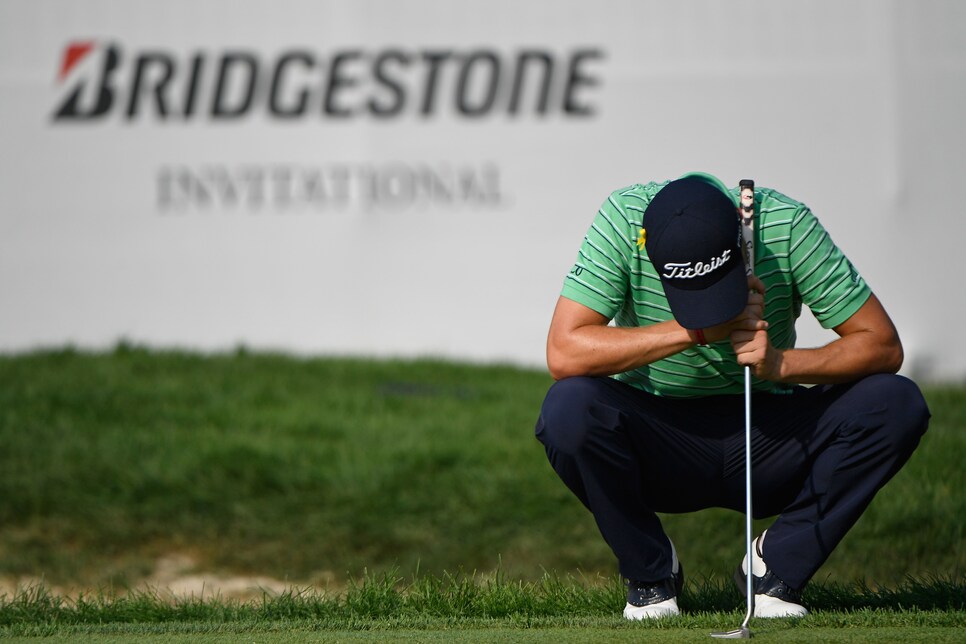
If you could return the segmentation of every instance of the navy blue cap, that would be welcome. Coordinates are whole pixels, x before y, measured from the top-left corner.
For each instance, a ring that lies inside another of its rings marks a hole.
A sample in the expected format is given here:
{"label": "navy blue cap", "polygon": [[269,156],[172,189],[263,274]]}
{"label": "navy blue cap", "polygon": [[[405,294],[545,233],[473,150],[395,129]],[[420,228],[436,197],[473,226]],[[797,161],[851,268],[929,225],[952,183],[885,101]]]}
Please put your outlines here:
{"label": "navy blue cap", "polygon": [[742,258],[740,225],[735,202],[712,177],[703,175],[686,175],[680,179],[670,182],[655,195],[644,213],[643,226],[646,232],[646,251],[660,278],[675,320],[687,329],[703,329],[723,323],[736,317],[747,306],[748,284]]}

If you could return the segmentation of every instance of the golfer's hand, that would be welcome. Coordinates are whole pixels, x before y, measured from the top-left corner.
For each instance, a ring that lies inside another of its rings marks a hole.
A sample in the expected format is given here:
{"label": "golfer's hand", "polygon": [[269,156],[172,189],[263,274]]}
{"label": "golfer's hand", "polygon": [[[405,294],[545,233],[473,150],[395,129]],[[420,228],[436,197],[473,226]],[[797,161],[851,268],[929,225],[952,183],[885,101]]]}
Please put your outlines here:
{"label": "golfer's hand", "polygon": [[755,277],[751,277],[748,284],[753,290],[749,296],[749,303],[744,312],[744,320],[732,328],[729,337],[736,354],[738,363],[742,366],[748,366],[757,378],[765,380],[778,380],[780,376],[782,353],[771,344],[767,332],[767,322],[763,319],[764,303],[764,285]]}
{"label": "golfer's hand", "polygon": [[704,335],[708,342],[712,343],[728,339],[733,339],[735,333],[742,332],[750,334],[756,332],[764,333],[768,326],[767,322],[763,318],[765,285],[756,277],[752,276],[748,279],[749,289],[748,300],[745,310],[732,320],[717,326],[704,329]]}

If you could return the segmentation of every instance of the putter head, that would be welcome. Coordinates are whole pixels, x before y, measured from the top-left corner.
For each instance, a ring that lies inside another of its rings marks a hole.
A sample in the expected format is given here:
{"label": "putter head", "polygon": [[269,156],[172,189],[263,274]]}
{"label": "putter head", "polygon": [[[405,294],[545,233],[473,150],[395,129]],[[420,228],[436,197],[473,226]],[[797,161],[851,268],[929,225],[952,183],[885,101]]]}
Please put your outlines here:
{"label": "putter head", "polygon": [[724,632],[713,632],[710,634],[712,638],[727,639],[750,639],[752,636],[750,629],[746,625],[733,630]]}

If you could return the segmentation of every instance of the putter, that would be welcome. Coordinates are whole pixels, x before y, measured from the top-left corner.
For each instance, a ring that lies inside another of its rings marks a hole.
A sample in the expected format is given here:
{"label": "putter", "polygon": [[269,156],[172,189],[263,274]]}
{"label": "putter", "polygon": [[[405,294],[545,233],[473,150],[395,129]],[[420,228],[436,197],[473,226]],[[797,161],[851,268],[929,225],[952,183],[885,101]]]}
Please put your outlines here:
{"label": "putter", "polygon": [[[745,442],[746,528],[746,558],[748,569],[746,576],[746,615],[740,626],[735,630],[711,633],[711,637],[723,639],[750,639],[752,635],[749,625],[754,612],[755,603],[754,597],[752,563],[753,559],[752,545],[753,541],[752,508],[752,456],[751,433],[751,368],[745,365],[744,372]],[[740,202],[739,215],[741,224],[742,246],[747,276],[752,275],[754,270],[754,245],[753,228],[754,206],[754,181],[746,179],[740,182]]]}

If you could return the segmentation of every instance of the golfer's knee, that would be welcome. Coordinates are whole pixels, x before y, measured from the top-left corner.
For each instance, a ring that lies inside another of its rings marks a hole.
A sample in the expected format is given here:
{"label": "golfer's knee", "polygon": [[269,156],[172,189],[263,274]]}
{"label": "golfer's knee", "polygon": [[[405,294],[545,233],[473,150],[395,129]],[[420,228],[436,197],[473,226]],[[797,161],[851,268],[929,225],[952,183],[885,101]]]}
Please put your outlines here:
{"label": "golfer's knee", "polygon": [[925,433],[931,415],[926,402],[918,386],[910,380],[902,376],[896,375],[892,377],[892,389],[891,394],[896,402],[893,406],[896,419],[905,440],[914,444],[918,443],[919,438]]}
{"label": "golfer's knee", "polygon": [[585,443],[591,430],[590,414],[599,399],[600,386],[596,378],[585,377],[573,377],[560,380],[553,384],[545,397],[536,429],[537,438],[546,446],[563,453],[573,455],[577,453]]}
{"label": "golfer's knee", "polygon": [[862,386],[872,391],[885,410],[883,414],[884,420],[882,427],[890,443],[898,450],[913,449],[928,427],[930,413],[926,402],[918,386],[912,381],[900,375],[880,374],[868,378],[861,382]]}

